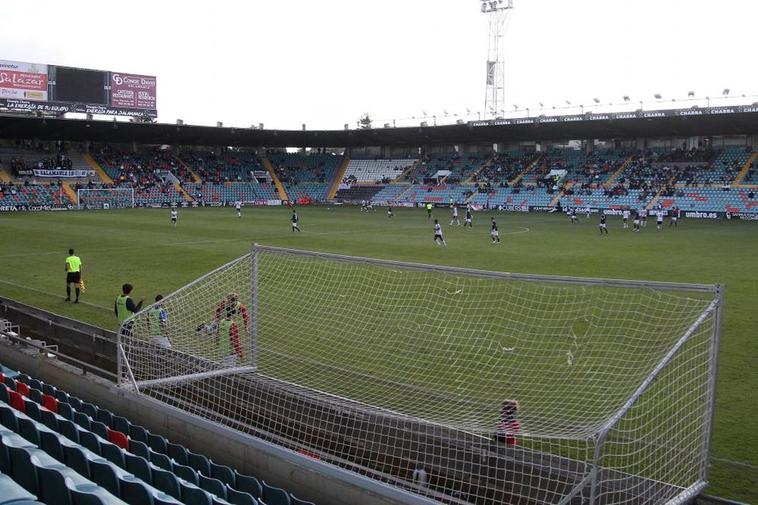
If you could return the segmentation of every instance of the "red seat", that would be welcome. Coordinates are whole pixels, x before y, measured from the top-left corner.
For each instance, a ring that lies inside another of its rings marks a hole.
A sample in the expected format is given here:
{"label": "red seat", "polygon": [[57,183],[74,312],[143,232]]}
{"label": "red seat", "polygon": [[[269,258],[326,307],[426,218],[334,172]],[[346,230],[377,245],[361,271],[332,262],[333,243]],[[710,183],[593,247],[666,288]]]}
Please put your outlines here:
{"label": "red seat", "polygon": [[119,431],[110,429],[111,428],[106,427],[108,438],[109,441],[121,448],[128,451],[129,449],[129,440],[127,436],[123,433]]}
{"label": "red seat", "polygon": [[42,399],[42,405],[47,409],[57,414],[58,401],[55,397],[45,394],[43,394]]}
{"label": "red seat", "polygon": [[4,383],[5,381],[5,377],[3,373],[1,371],[0,374],[0,383]]}
{"label": "red seat", "polygon": [[29,395],[30,390],[29,386],[25,383],[18,381],[16,381],[16,391],[20,394],[26,397],[30,396]]}
{"label": "red seat", "polygon": [[22,395],[15,391],[9,391],[10,401],[10,405],[14,408],[20,411],[20,412],[25,413],[25,401]]}

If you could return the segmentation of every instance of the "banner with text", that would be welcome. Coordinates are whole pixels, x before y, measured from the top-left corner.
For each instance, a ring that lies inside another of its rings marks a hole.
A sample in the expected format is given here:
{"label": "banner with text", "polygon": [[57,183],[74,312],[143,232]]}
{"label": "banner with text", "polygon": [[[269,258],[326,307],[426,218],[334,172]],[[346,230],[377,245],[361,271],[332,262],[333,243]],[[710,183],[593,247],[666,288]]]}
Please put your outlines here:
{"label": "banner with text", "polygon": [[48,72],[47,65],[4,60],[0,60],[0,99],[16,99],[42,101],[48,100]]}
{"label": "banner with text", "polygon": [[92,170],[71,170],[49,169],[34,169],[33,172],[34,176],[42,178],[79,178],[94,177],[96,173]]}
{"label": "banner with text", "polygon": [[111,75],[111,106],[133,109],[138,109],[155,110],[157,101],[156,98],[156,76],[150,76],[129,74],[114,72]]}

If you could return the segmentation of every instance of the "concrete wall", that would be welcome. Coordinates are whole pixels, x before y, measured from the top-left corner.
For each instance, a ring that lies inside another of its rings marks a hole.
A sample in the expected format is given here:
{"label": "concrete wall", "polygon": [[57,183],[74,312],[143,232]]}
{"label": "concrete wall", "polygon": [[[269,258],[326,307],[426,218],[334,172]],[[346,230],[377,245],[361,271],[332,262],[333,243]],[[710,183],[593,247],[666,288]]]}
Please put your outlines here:
{"label": "concrete wall", "polygon": [[196,417],[146,397],[116,387],[109,381],[89,374],[85,376],[80,369],[3,342],[0,346],[0,360],[4,365],[46,382],[130,420],[166,437],[171,441],[183,445],[194,452],[202,453],[219,463],[231,466],[242,473],[255,476],[273,485],[285,488],[300,498],[309,500],[321,505],[394,505],[398,504],[429,505],[436,502],[289,451],[244,434]]}

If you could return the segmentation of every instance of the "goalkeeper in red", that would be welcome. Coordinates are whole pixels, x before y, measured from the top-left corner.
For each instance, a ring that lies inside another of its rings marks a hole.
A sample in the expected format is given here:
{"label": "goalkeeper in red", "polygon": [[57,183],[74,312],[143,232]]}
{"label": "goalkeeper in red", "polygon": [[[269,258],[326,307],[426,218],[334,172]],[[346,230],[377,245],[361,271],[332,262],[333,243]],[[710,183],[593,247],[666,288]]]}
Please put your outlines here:
{"label": "goalkeeper in red", "polygon": [[516,446],[517,442],[516,435],[520,433],[520,425],[516,417],[519,406],[518,402],[514,400],[504,400],[501,406],[500,413],[500,419],[496,429],[495,440],[504,443],[509,446]]}
{"label": "goalkeeper in red", "polygon": [[240,330],[248,331],[250,320],[250,315],[246,306],[239,301],[239,295],[236,293],[230,293],[226,298],[220,301],[217,305],[214,318],[217,325],[217,336],[216,340],[219,351],[223,359],[224,364],[230,366],[235,364],[238,360],[244,359],[244,353],[241,344]]}

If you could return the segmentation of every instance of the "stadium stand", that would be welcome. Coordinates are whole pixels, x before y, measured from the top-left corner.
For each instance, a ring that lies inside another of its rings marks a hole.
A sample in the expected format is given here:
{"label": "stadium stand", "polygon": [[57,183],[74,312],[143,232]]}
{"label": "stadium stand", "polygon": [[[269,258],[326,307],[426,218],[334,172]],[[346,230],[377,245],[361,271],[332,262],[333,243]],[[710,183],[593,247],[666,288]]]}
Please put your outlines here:
{"label": "stadium stand", "polygon": [[49,206],[60,207],[72,204],[62,187],[55,183],[47,185],[40,185],[25,183],[23,184],[0,184],[0,205],[5,206]]}
{"label": "stadium stand", "polygon": [[[407,180],[415,184],[424,183],[445,182],[449,184],[455,184],[464,182],[481,168],[484,163],[488,160],[489,156],[481,153],[438,153],[426,155],[412,172],[407,175]],[[440,175],[439,171],[450,171],[449,175]]]}
{"label": "stadium stand", "polygon": [[278,177],[283,184],[290,199],[296,201],[300,200],[325,201],[338,167],[342,161],[342,156],[320,153],[307,155],[294,153],[276,153],[267,155]]}
{"label": "stadium stand", "polygon": [[375,184],[382,183],[386,184],[396,179],[409,167],[418,161],[412,158],[394,159],[386,159],[382,158],[374,159],[358,159],[352,158],[348,163],[347,169],[344,176],[344,182],[371,183]]}
{"label": "stadium stand", "polygon": [[228,150],[217,154],[211,151],[185,151],[180,154],[180,159],[194,170],[200,176],[203,181],[219,184],[223,182],[242,182],[255,180],[253,172],[266,170],[257,154],[249,152]]}
{"label": "stadium stand", "polygon": [[376,193],[373,197],[374,202],[381,205],[396,203],[401,195],[410,189],[410,186],[406,184],[391,184],[385,186]]}
{"label": "stadium stand", "polygon": [[278,198],[275,187],[271,184],[254,182],[227,182],[223,183],[183,184],[183,188],[196,200],[202,202],[219,202],[226,203],[240,201],[246,203],[250,203],[262,200],[270,200]]}
{"label": "stadium stand", "polygon": [[340,189],[339,189],[335,196],[335,200],[342,202],[349,202],[358,203],[362,201],[371,201],[375,200],[375,195],[383,189],[383,186],[379,185],[355,185]]}
{"label": "stadium stand", "polygon": [[12,495],[19,500],[36,500],[55,505],[90,504],[169,504],[206,505],[309,504],[284,491],[252,476],[242,474],[227,466],[218,464],[201,454],[195,453],[119,416],[24,374],[0,374],[0,472],[11,478],[0,478],[0,493],[7,489],[0,500]]}

